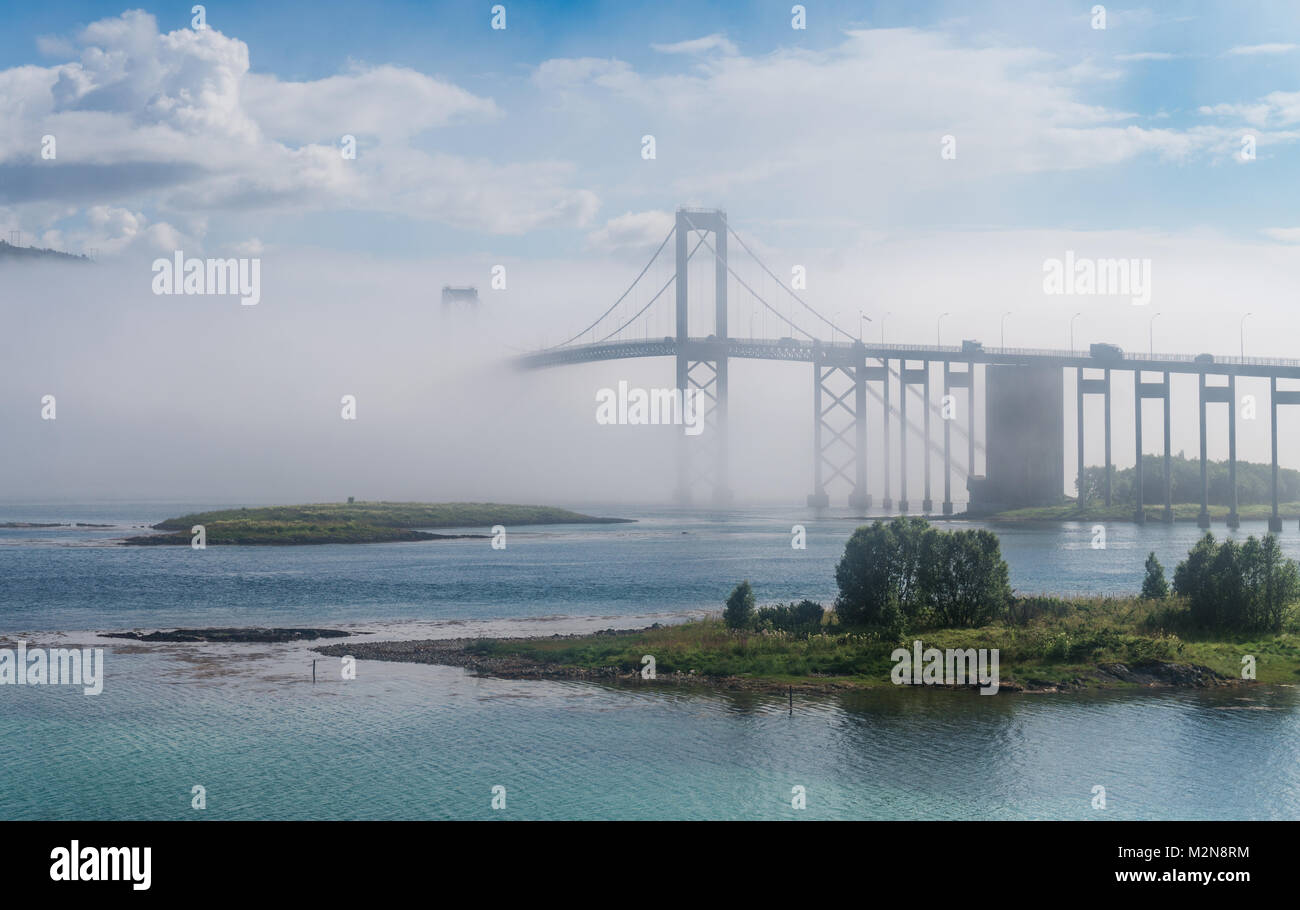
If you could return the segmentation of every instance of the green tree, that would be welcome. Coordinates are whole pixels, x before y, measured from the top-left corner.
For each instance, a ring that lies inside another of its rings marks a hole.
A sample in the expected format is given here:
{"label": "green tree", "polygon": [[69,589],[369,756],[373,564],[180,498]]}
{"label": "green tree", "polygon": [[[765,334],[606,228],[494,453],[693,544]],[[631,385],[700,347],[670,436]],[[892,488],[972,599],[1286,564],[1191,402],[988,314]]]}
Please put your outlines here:
{"label": "green tree", "polygon": [[1280,631],[1285,622],[1289,606],[1300,597],[1300,569],[1294,561],[1283,557],[1274,535],[1268,534],[1262,541],[1252,536],[1242,545],[1228,539],[1219,545],[1207,532],[1175,570],[1174,592],[1187,598],[1192,624],[1208,629],[1237,632]]}
{"label": "green tree", "polygon": [[744,580],[735,587],[727,599],[723,615],[725,623],[730,629],[746,629],[751,628],[754,622],[754,613],[755,597],[750,584],[748,580]]}
{"label": "green tree", "polygon": [[1152,550],[1147,558],[1145,564],[1146,573],[1141,590],[1141,598],[1146,599],[1162,599],[1167,597],[1169,593],[1169,587],[1165,577],[1163,567]]}
{"label": "green tree", "polygon": [[893,602],[905,617],[914,617],[926,606],[922,595],[920,573],[924,537],[936,533],[924,519],[899,517],[886,524],[879,519],[869,526],[858,527],[850,538],[836,570],[836,578],[840,593],[836,601],[836,611],[843,622],[852,625],[880,624],[887,603]]}
{"label": "green tree", "polygon": [[971,627],[983,625],[1004,614],[1011,599],[1008,566],[1001,556],[998,536],[986,530],[965,530],[956,532],[932,533],[924,538],[921,565],[921,590],[938,623],[950,627]]}

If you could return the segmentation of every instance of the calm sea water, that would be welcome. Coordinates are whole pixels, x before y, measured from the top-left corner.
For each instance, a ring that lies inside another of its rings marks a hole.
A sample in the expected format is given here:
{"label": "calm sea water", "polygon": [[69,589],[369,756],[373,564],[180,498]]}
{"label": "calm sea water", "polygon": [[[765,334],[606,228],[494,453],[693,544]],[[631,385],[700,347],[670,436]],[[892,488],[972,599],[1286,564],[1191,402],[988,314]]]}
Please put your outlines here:
{"label": "calm sea water", "polygon": [[[707,513],[621,506],[586,510],[642,519],[635,525],[511,528],[505,551],[493,551],[485,540],[290,548],[120,548],[110,542],[162,517],[219,504],[0,505],[0,521],[78,521],[114,524],[111,530],[0,529],[0,634],[46,645],[92,643],[109,648],[104,694],[90,698],[69,687],[0,687],[0,818],[1300,818],[1300,689],[1091,696],[981,696],[914,690],[796,700],[793,715],[782,698],[688,690],[476,679],[454,668],[361,662],[357,680],[341,682],[336,661],[321,661],[318,684],[311,683],[312,652],[303,645],[141,645],[97,639],[96,629],[258,624],[342,626],[382,638],[568,632],[675,619],[717,607],[735,581],[749,577],[762,600],[834,597],[833,568],[856,521],[779,508]],[[1093,549],[1090,525],[997,529],[1016,589],[1060,593],[1130,593],[1139,587],[1146,553],[1154,549],[1170,570],[1199,535],[1194,527],[1111,525],[1104,550]],[[807,526],[807,551],[790,549],[791,525]],[[208,809],[191,810],[191,787],[206,787]],[[793,786],[807,788],[807,810],[789,808]],[[507,809],[491,810],[492,787],[506,787]],[[1282,536],[1289,555],[1300,557],[1300,532]],[[1105,811],[1090,807],[1097,784],[1108,791]]]}

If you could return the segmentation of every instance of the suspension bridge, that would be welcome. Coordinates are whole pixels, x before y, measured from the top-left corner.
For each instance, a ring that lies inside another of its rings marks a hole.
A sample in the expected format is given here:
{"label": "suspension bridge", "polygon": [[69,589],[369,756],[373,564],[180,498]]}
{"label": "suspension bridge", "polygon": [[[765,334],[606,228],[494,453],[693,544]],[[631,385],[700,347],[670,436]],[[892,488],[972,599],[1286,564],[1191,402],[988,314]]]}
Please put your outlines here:
{"label": "suspension bridge", "polygon": [[[847,491],[847,505],[864,513],[870,507],[867,399],[880,405],[882,509],[912,512],[908,471],[909,439],[920,444],[923,455],[920,512],[934,513],[933,487],[942,487],[941,514],[954,514],[953,481],[964,482],[970,497],[998,507],[1058,502],[1064,491],[1064,371],[1076,370],[1075,394],[1078,488],[1084,498],[1084,397],[1104,398],[1105,481],[1101,497],[1111,505],[1112,372],[1132,372],[1136,453],[1136,521],[1144,521],[1141,406],[1151,398],[1164,404],[1164,521],[1173,521],[1170,425],[1170,375],[1198,375],[1201,482],[1200,525],[1208,528],[1207,405],[1226,403],[1231,494],[1228,525],[1237,527],[1236,378],[1257,377],[1269,379],[1272,453],[1272,530],[1282,529],[1278,510],[1277,407],[1300,404],[1300,389],[1278,389],[1278,381],[1300,379],[1300,360],[1125,352],[1109,344],[1092,345],[1088,351],[987,347],[973,340],[958,345],[874,344],[853,337],[786,283],[729,225],[723,210],[680,207],[673,226],[628,289],[585,328],[560,343],[516,358],[520,368],[535,369],[634,358],[674,358],[676,390],[697,395],[705,402],[705,433],[678,442],[676,498],[686,504],[704,487],[714,505],[730,503],[728,426],[729,362],[738,358],[811,364],[811,507],[828,508],[832,489]],[[691,325],[691,300],[712,297],[712,315],[702,326]],[[692,274],[689,265],[702,248],[713,261],[712,275]],[[748,337],[734,337],[729,322],[749,316]],[[984,403],[985,440],[977,439],[975,416]],[[748,281],[736,267],[736,260],[758,267]],[[965,449],[964,459],[953,461],[953,435]],[[985,475],[976,475],[977,453],[984,457]],[[935,461],[940,463],[938,483],[932,477]],[[673,241],[673,258],[661,255]]]}

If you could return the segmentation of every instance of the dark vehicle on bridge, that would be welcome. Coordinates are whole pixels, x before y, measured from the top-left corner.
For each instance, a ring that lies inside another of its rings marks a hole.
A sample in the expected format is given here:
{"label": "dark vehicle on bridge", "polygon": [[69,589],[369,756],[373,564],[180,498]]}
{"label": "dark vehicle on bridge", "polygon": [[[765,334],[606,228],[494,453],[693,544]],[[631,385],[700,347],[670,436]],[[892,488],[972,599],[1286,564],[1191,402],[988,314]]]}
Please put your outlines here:
{"label": "dark vehicle on bridge", "polygon": [[1123,355],[1123,351],[1119,346],[1106,343],[1094,343],[1090,345],[1090,355],[1096,359],[1102,359],[1115,360],[1122,359]]}
{"label": "dark vehicle on bridge", "polygon": [[1214,355],[1209,353],[1200,353],[1194,358],[1194,362],[1199,363],[1214,363]]}
{"label": "dark vehicle on bridge", "polygon": [[983,352],[983,347],[981,342],[974,340],[963,340],[961,348],[963,353],[979,353]]}

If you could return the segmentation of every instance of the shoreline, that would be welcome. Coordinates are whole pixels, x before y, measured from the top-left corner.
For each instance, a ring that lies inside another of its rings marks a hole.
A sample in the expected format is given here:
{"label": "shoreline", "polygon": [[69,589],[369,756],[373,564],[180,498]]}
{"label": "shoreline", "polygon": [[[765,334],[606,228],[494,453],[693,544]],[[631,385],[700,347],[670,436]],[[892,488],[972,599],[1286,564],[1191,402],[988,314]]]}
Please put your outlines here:
{"label": "shoreline", "polygon": [[[1047,524],[1093,522],[1105,522],[1138,524],[1132,505],[1090,506],[1081,509],[1072,503],[977,513],[964,512],[944,518],[968,521],[978,521],[1001,524]],[[1175,503],[1171,522],[1164,519],[1164,506],[1146,506],[1144,524],[1152,525],[1196,523],[1200,515],[1200,505],[1196,503]],[[1271,506],[1263,503],[1238,507],[1238,519],[1242,522],[1267,522],[1272,516]],[[1211,524],[1226,528],[1229,512],[1228,506],[1210,505],[1209,516]],[[1300,504],[1286,503],[1279,506],[1279,519],[1284,522],[1300,521]]]}
{"label": "shoreline", "polygon": [[[326,656],[459,667],[479,676],[515,680],[582,681],[604,683],[695,685],[714,689],[743,690],[781,694],[797,691],[807,694],[832,694],[898,687],[887,676],[880,678],[818,675],[773,677],[769,676],[712,675],[679,671],[657,674],[655,680],[642,679],[639,667],[589,666],[544,661],[517,654],[500,656],[471,653],[471,648],[486,642],[531,644],[633,636],[665,628],[657,625],[640,629],[599,631],[590,635],[579,634],[504,638],[463,638],[359,642],[351,644],[312,645],[311,650]],[[1067,681],[1040,680],[1028,675],[1021,679],[1000,682],[997,693],[1049,694],[1095,690],[1204,689],[1252,685],[1256,683],[1224,676],[1205,666],[1153,660],[1128,665],[1118,662],[1101,662]],[[979,685],[927,684],[908,687],[977,692]]]}

